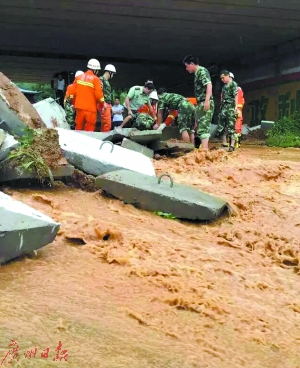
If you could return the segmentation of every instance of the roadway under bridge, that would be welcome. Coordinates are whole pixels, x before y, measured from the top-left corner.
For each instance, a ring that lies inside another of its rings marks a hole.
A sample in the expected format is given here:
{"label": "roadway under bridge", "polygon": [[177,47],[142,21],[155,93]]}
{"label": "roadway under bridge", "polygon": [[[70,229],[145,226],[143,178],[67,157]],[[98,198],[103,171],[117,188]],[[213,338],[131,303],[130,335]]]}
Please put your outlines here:
{"label": "roadway under bridge", "polygon": [[108,0],[1,0],[0,23],[0,70],[15,82],[24,81],[49,82],[56,71],[85,69],[87,60],[92,57],[99,58],[103,68],[106,63],[115,63],[118,73],[112,83],[117,87],[127,87],[142,83],[148,78],[153,78],[157,85],[176,86],[192,82],[192,77],[186,73],[181,63],[184,56],[191,53],[198,55],[201,64],[210,67],[211,73],[217,73],[220,67],[225,66],[231,70],[240,63],[251,70],[255,65],[254,61],[260,53],[270,50],[268,59],[276,58],[278,45],[283,45],[300,37],[300,5],[298,0],[191,0],[187,1],[175,0],[140,1]]}

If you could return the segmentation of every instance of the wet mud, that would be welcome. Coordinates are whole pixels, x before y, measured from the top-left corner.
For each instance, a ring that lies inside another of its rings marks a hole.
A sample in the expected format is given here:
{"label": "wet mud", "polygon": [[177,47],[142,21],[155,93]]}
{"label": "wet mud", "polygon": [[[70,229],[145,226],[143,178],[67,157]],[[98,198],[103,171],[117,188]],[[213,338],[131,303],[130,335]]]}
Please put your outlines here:
{"label": "wet mud", "polygon": [[68,364],[73,367],[148,367],[251,368],[300,368],[300,298],[299,294],[300,260],[300,150],[278,150],[243,148],[231,154],[220,149],[206,153],[194,151],[181,157],[154,161],[157,174],[168,172],[177,181],[226,199],[238,209],[232,216],[222,218],[211,224],[197,224],[165,219],[110,198],[103,197],[99,192],[90,193],[61,184],[56,189],[38,190],[8,190],[12,196],[45,213],[61,223],[61,229],[55,241],[38,252],[37,258],[25,257],[0,267],[0,358],[6,354],[11,339],[17,340],[22,352],[37,347],[41,351],[49,346],[51,359],[45,359],[38,355],[32,360],[20,355],[20,360],[6,366],[33,367],[53,367],[63,363],[52,361],[59,340],[68,351]]}

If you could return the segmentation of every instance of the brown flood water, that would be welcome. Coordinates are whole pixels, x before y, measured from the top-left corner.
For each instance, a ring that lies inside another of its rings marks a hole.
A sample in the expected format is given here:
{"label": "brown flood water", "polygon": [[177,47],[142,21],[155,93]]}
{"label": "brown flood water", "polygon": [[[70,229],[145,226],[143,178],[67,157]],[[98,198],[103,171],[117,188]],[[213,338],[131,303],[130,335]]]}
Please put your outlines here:
{"label": "brown flood water", "polygon": [[[208,154],[196,152],[174,159],[163,159],[155,162],[157,173],[168,172],[178,181],[228,199],[233,207],[232,217],[220,219],[215,224],[197,224],[164,219],[113,199],[104,198],[98,193],[88,193],[62,185],[53,190],[6,190],[16,198],[45,213],[61,223],[61,231],[54,242],[40,250],[36,258],[23,257],[0,268],[0,363],[5,356],[11,340],[15,340],[20,346],[19,360],[2,366],[23,367],[58,367],[67,365],[71,367],[112,368],[124,367],[183,368],[195,367],[204,368],[300,368],[300,295],[299,291],[300,187],[300,150],[273,150],[249,147],[230,154],[220,151],[212,151]],[[68,354],[68,362],[53,361],[59,340]],[[36,358],[24,358],[24,352],[38,347]],[[50,348],[49,359],[41,358],[41,351]]]}

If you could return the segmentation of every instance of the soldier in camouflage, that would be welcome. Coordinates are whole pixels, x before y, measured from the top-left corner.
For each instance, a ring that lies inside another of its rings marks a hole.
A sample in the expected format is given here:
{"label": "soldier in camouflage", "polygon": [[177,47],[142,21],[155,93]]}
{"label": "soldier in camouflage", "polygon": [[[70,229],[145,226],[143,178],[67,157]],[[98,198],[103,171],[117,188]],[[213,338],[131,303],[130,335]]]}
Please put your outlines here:
{"label": "soldier in camouflage", "polygon": [[220,77],[224,85],[222,89],[220,110],[219,117],[219,121],[217,129],[217,135],[220,136],[222,135],[222,143],[223,147],[227,147],[227,134],[230,138],[230,144],[229,151],[234,151],[235,147],[235,141],[236,137],[235,132],[235,125],[237,117],[238,105],[238,86],[236,82],[230,77],[230,71],[224,70],[220,72]]}
{"label": "soldier in camouflage", "polygon": [[64,105],[64,107],[66,115],[66,120],[69,125],[71,130],[75,130],[75,118],[76,112],[72,104],[72,100],[71,97],[69,97],[65,100]]}
{"label": "soldier in camouflage", "polygon": [[111,80],[116,73],[116,69],[113,65],[109,64],[104,68],[104,74],[100,78],[104,95],[105,105],[101,113],[101,132],[107,132],[111,130],[112,124],[112,95],[111,86],[109,80]]}
{"label": "soldier in camouflage", "polygon": [[186,100],[184,96],[178,94],[172,93],[167,93],[165,88],[160,88],[158,91],[159,100],[158,107],[158,116],[157,123],[153,129],[157,129],[162,122],[163,118],[163,113],[165,109],[174,110],[178,110],[178,125],[183,141],[194,144],[194,137],[195,115],[195,109],[192,103]]}
{"label": "soldier in camouflage", "polygon": [[204,150],[208,150],[208,145],[210,134],[210,128],[214,112],[214,101],[212,95],[212,84],[210,75],[207,69],[199,65],[198,58],[192,55],[189,55],[184,58],[183,62],[188,72],[195,74],[194,81],[195,96],[197,99],[197,105],[195,111],[196,120],[197,128],[197,133],[201,141],[201,148]]}
{"label": "soldier in camouflage", "polygon": [[[152,91],[149,96],[150,102],[150,107],[148,104],[144,104],[141,108],[139,108],[136,115],[136,119],[134,121],[132,125],[132,127],[142,131],[143,130],[152,130],[156,120],[156,109],[158,101],[158,95],[156,91]],[[153,116],[154,113],[154,118]]]}
{"label": "soldier in camouflage", "polygon": [[[64,107],[66,115],[66,120],[70,127],[70,129],[75,130],[75,120],[76,112],[74,106],[74,89],[75,87],[74,82],[68,86],[66,92],[64,100]],[[79,69],[75,74],[75,78],[85,73]]]}

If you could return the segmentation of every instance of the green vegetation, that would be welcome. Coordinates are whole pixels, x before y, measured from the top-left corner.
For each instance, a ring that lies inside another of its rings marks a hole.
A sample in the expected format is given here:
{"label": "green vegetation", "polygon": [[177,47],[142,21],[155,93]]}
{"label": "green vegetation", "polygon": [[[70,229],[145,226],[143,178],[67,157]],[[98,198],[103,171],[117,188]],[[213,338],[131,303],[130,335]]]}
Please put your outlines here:
{"label": "green vegetation", "polygon": [[41,134],[38,130],[34,130],[28,127],[24,130],[24,135],[18,139],[20,146],[9,154],[8,158],[10,162],[10,166],[18,169],[22,171],[28,171],[33,172],[36,176],[39,182],[44,183],[46,178],[50,177],[50,180],[53,184],[53,179],[51,171],[46,164],[44,160],[37,152],[39,152],[34,148],[35,140]]}
{"label": "green vegetation", "polygon": [[49,84],[35,83],[15,83],[18,87],[24,89],[28,90],[42,92],[37,94],[34,97],[35,101],[38,102],[44,99],[51,97],[51,98],[55,98],[55,93],[53,89],[51,87],[50,82]]}
{"label": "green vegetation", "polygon": [[123,104],[124,104],[125,99],[127,95],[129,88],[128,90],[118,89],[113,89],[112,92],[113,98],[113,102],[111,103],[114,103],[114,99],[117,97],[121,98],[120,99],[120,103]]}
{"label": "green vegetation", "polygon": [[160,211],[155,212],[156,215],[169,219],[172,219],[173,220],[177,218],[172,214],[170,213],[165,213]]}
{"label": "green vegetation", "polygon": [[292,115],[287,117],[283,117],[274,124],[273,128],[268,131],[267,134],[266,144],[269,146],[280,147],[284,148],[291,147],[300,147],[300,114],[297,112]]}

